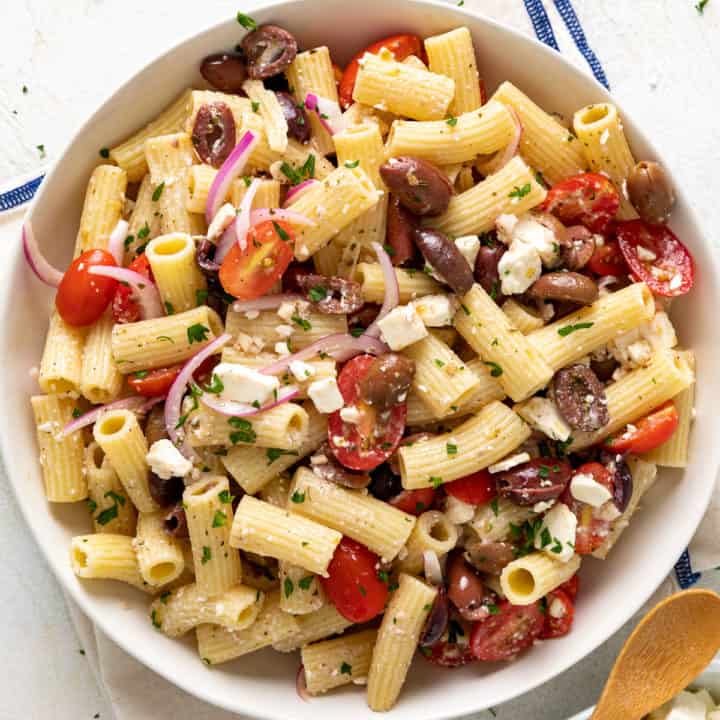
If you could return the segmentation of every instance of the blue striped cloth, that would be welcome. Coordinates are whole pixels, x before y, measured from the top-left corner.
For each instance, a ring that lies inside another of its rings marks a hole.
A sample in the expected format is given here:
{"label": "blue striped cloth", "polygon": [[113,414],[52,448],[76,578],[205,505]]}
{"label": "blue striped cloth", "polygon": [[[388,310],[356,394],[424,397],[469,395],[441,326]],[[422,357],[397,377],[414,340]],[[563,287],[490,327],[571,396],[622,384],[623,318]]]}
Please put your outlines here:
{"label": "blue striped cloth", "polygon": [[[609,82],[601,62],[588,42],[581,23],[573,7],[571,0],[552,0],[558,14],[565,26],[567,32],[574,42],[577,49],[585,60],[595,79],[605,87],[610,88]],[[554,29],[543,0],[523,0],[527,12],[538,40],[559,52],[559,47]],[[32,199],[44,176],[40,175],[0,194],[0,212],[7,211],[20,206]],[[684,589],[696,584],[701,574],[693,571],[689,551],[685,550],[675,566],[675,572],[679,586]],[[551,0],[545,0],[548,4]]]}

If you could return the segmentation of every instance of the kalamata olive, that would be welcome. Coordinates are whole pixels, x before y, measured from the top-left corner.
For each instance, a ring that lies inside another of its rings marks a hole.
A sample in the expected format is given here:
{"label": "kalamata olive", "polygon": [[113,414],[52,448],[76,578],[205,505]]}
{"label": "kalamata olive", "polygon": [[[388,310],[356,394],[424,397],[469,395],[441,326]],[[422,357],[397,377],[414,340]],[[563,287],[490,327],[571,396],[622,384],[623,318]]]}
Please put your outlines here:
{"label": "kalamata olive", "polygon": [[381,412],[391,409],[395,405],[405,401],[415,373],[415,362],[407,357],[394,353],[387,353],[374,359],[363,378],[358,384],[359,398]]}
{"label": "kalamata olive", "polygon": [[627,191],[630,202],[644,221],[653,224],[661,224],[667,221],[675,201],[674,188],[664,168],[659,163],[648,161],[640,161],[633,169],[627,179]]}
{"label": "kalamata olive", "polygon": [[370,484],[371,478],[369,474],[350,471],[339,463],[335,458],[328,442],[324,442],[310,459],[311,467],[314,473],[320,477],[335,484],[355,489],[364,489]]}
{"label": "kalamata olive", "polygon": [[243,59],[239,54],[231,53],[219,53],[204,57],[200,67],[200,71],[204,79],[217,90],[228,92],[238,92],[242,90],[242,86],[246,78],[247,74]]}
{"label": "kalamata olive", "polygon": [[482,542],[478,540],[472,540],[465,543],[465,558],[476,570],[492,575],[500,575],[503,569],[511,562],[515,559],[514,548],[510,543],[500,542]]}
{"label": "kalamata olive", "polygon": [[619,364],[614,358],[610,357],[610,358],[599,360],[592,359],[590,365],[591,368],[601,382],[607,382],[611,380],[613,375]]}
{"label": "kalamata olive", "polygon": [[288,267],[282,277],[282,287],[285,292],[294,293],[301,293],[300,278],[305,275],[315,273],[314,264],[311,260],[302,263],[292,262]]}
{"label": "kalamata olive", "polygon": [[501,291],[501,283],[498,270],[498,264],[506,250],[505,246],[501,242],[496,242],[492,245],[485,245],[481,246],[476,257],[474,272],[474,278],[493,299],[499,304],[503,303],[504,297]]}
{"label": "kalamata olive", "polygon": [[380,167],[380,174],[391,192],[396,194],[401,205],[415,215],[426,216],[440,215],[446,210],[453,192],[453,187],[446,175],[434,165],[422,159],[408,156],[390,158],[387,163]]}
{"label": "kalamata olive", "polygon": [[305,297],[312,302],[314,306],[319,312],[327,314],[350,314],[360,309],[364,303],[360,283],[339,277],[329,277],[317,274],[305,274],[297,276],[297,282]]}
{"label": "kalamata olive", "polygon": [[600,461],[606,467],[613,477],[614,490],[613,491],[613,499],[618,511],[622,513],[626,510],[633,492],[633,480],[632,475],[623,455],[603,450],[600,454]]}
{"label": "kalamata olive", "polygon": [[[400,442],[399,447],[408,446],[427,440],[433,437],[433,434],[428,432],[419,432],[415,433],[412,433],[404,437]],[[389,458],[388,463],[389,467],[392,472],[399,476],[401,475],[398,452],[397,451]]]}
{"label": "kalamata olive", "polygon": [[447,594],[444,587],[440,587],[428,615],[419,639],[419,645],[422,647],[428,647],[432,645],[441,638],[447,627],[449,619],[449,604]]}
{"label": "kalamata olive", "polygon": [[359,309],[348,316],[348,324],[350,328],[358,327],[366,329],[373,323],[380,311],[380,306],[372,303],[366,303]]}
{"label": "kalamata olive", "polygon": [[531,297],[542,300],[565,301],[585,305],[591,304],[598,298],[598,288],[596,283],[590,278],[579,273],[568,271],[546,273],[533,283],[528,292]]}
{"label": "kalamata olive", "polygon": [[595,431],[606,425],[609,420],[606,396],[604,387],[591,368],[581,364],[576,364],[559,370],[556,374],[551,385],[551,392],[560,413],[572,428],[582,431],[589,432]]}
{"label": "kalamata olive", "polygon": [[295,59],[298,47],[295,38],[287,31],[275,25],[263,25],[244,37],[241,44],[246,60],[248,76],[253,79],[264,79],[282,73]]}
{"label": "kalamata olive", "polygon": [[149,477],[149,488],[150,494],[155,502],[162,507],[167,507],[180,501],[182,497],[185,487],[183,478],[179,477],[172,477],[168,479],[161,478],[151,471]]}
{"label": "kalamata olive", "polygon": [[167,428],[164,415],[164,406],[161,404],[154,406],[148,415],[145,425],[145,434],[148,446],[159,440],[168,438]]}
{"label": "kalamata olive", "polygon": [[461,295],[465,294],[471,289],[474,280],[472,271],[466,259],[460,252],[455,243],[442,233],[436,230],[428,228],[418,228],[414,234],[415,243],[425,259],[445,282],[451,287],[453,291]]}
{"label": "kalamata olive", "polygon": [[562,494],[570,479],[572,472],[572,467],[568,461],[554,458],[537,458],[498,474],[496,479],[498,491],[501,495],[522,506],[531,506],[538,502],[553,500],[557,498]]}
{"label": "kalamata olive", "polygon": [[471,567],[460,554],[455,554],[448,559],[447,571],[448,597],[463,618],[469,621],[483,620],[488,614],[488,609],[484,603],[486,592],[482,581]]}
{"label": "kalamata olive", "polygon": [[388,463],[384,463],[371,471],[371,482],[368,489],[371,494],[378,499],[388,501],[403,491],[400,474],[393,472]]}
{"label": "kalamata olive", "polygon": [[418,220],[416,216],[401,205],[398,195],[391,194],[389,201],[387,215],[387,245],[393,250],[390,255],[393,265],[400,266],[413,258],[415,254],[415,247],[413,239],[414,232],[418,225]]}
{"label": "kalamata olive", "polygon": [[192,141],[196,151],[203,162],[219,168],[235,146],[236,138],[236,129],[233,115],[229,107],[222,101],[202,105],[198,111],[192,133]]}
{"label": "kalamata olive", "polygon": [[594,237],[590,230],[581,225],[576,225],[567,228],[567,242],[561,245],[561,263],[563,267],[574,271],[579,270],[585,267],[594,253],[596,244]]}
{"label": "kalamata olive", "polygon": [[303,105],[298,104],[292,96],[286,92],[276,92],[275,94],[281,107],[288,126],[288,137],[293,138],[302,143],[308,142],[311,134],[311,127]]}
{"label": "kalamata olive", "polygon": [[205,237],[200,242],[197,247],[196,254],[196,261],[198,265],[205,274],[209,273],[216,276],[220,266],[218,263],[214,262],[214,256],[217,246]]}
{"label": "kalamata olive", "polygon": [[178,503],[164,516],[163,523],[165,532],[170,535],[177,538],[184,538],[189,536],[186,514],[184,509],[182,503]]}

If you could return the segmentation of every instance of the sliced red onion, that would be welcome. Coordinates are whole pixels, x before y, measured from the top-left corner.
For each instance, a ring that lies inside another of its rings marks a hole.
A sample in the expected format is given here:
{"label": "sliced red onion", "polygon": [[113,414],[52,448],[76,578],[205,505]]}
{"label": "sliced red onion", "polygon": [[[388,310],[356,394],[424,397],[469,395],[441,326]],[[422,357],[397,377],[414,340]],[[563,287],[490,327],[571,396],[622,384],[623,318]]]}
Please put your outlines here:
{"label": "sliced red onion", "polygon": [[127,221],[121,219],[118,221],[109,238],[108,245],[108,250],[113,256],[117,262],[118,266],[122,267],[124,258],[124,243],[127,236],[129,225]]}
{"label": "sliced red onion", "polygon": [[512,117],[515,127],[515,132],[510,142],[503,151],[499,152],[488,162],[482,165],[482,172],[486,175],[491,175],[496,173],[504,167],[517,154],[523,131],[523,127],[519,117],[513,107],[506,105]]}
{"label": "sliced red onion", "polygon": [[286,294],[267,295],[255,300],[245,301],[236,301],[232,306],[232,310],[239,313],[246,312],[260,311],[276,309],[286,302],[295,303],[304,300],[303,296],[296,294]]}
{"label": "sliced red onion", "polygon": [[[211,342],[188,360],[183,367],[170,388],[165,403],[164,417],[168,436],[174,444],[178,445],[180,438],[176,427],[181,414],[181,407],[186,388],[192,377],[193,372],[200,366],[205,359],[218,352],[233,337],[226,332]],[[183,440],[180,450],[187,456],[193,456],[192,452]]]}
{"label": "sliced red onion", "polygon": [[304,666],[301,664],[299,667],[296,677],[296,691],[299,698],[305,702],[309,702],[310,698],[309,693],[308,695],[306,680]]}
{"label": "sliced red onion", "polygon": [[388,346],[373,337],[369,337],[365,334],[355,337],[346,333],[339,333],[324,337],[296,353],[281,358],[274,363],[260,370],[264,374],[274,375],[284,372],[289,366],[291,362],[298,360],[302,361],[323,353],[339,362],[343,362],[361,353],[368,353],[378,355],[388,352]]}
{"label": "sliced red onion", "polygon": [[110,266],[94,266],[89,268],[89,273],[102,276],[113,278],[130,286],[133,292],[133,296],[138,300],[141,310],[142,319],[146,320],[165,316],[159,292],[155,284],[143,275],[127,268]]}
{"label": "sliced red onion", "polygon": [[320,181],[314,178],[310,178],[290,188],[287,193],[283,205],[286,209],[291,203],[296,201],[308,190],[312,187],[320,183]]}
{"label": "sliced red onion", "polygon": [[214,395],[205,393],[200,397],[200,401],[209,408],[223,415],[242,417],[251,416],[286,403],[298,396],[300,392],[298,386],[288,385],[278,390],[276,399],[265,405],[258,407],[245,403],[227,400],[223,400]]}
{"label": "sliced red onion", "polygon": [[[126,409],[136,411],[144,410],[147,403],[147,399],[141,396],[132,396],[97,407],[87,412],[75,419],[65,425],[60,434],[61,438],[66,436],[82,428],[93,424],[102,413],[113,410]],[[152,399],[156,402],[164,398]]]}
{"label": "sliced red onion", "polygon": [[332,135],[336,134],[344,129],[344,121],[341,109],[337,102],[313,93],[308,93],[305,98],[305,107],[310,111],[316,113],[323,127]]}
{"label": "sliced red onion", "polygon": [[239,207],[235,225],[236,240],[241,250],[245,250],[247,246],[247,233],[251,224],[251,210],[252,204],[261,184],[260,179],[254,178],[243,197]]}
{"label": "sliced red onion", "polygon": [[257,142],[257,136],[251,131],[246,131],[238,143],[217,172],[209,191],[206,206],[206,220],[209,225],[225,199],[232,183],[242,172]]}
{"label": "sliced red onion", "polygon": [[212,261],[219,265],[231,248],[236,243],[237,237],[235,228],[235,224],[233,221],[224,232],[216,248]]}
{"label": "sliced red onion", "polygon": [[377,338],[380,334],[380,329],[377,323],[381,320],[399,304],[399,286],[396,273],[389,255],[378,242],[372,242],[371,245],[376,253],[384,278],[384,299],[380,311],[375,319],[365,332],[364,335]]}
{"label": "sliced red onion", "polygon": [[432,550],[425,550],[423,553],[425,579],[432,584],[439,587],[443,585],[443,575],[441,566],[436,552]]}
{"label": "sliced red onion", "polygon": [[48,285],[57,288],[62,280],[63,273],[58,270],[51,265],[42,254],[35,238],[31,223],[28,219],[22,226],[22,236],[23,250],[25,258],[30,267],[39,280]]}
{"label": "sliced red onion", "polygon": [[265,221],[272,220],[278,220],[285,221],[291,224],[306,226],[316,226],[317,223],[304,215],[287,209],[269,209],[257,209],[252,211],[250,219],[253,226]]}

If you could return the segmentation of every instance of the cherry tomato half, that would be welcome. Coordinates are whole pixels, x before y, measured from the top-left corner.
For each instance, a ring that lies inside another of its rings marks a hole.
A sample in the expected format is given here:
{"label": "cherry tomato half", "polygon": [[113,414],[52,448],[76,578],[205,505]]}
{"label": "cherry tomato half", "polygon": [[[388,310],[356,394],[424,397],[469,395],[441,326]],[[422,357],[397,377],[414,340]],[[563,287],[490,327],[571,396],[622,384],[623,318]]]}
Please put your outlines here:
{"label": "cherry tomato half", "polygon": [[[120,324],[136,322],[141,320],[141,308],[139,303],[133,297],[133,290],[128,286],[119,283],[112,302],[112,310],[115,322]],[[128,268],[142,275],[150,280],[153,280],[152,272],[149,261],[145,253],[143,253],[135,258]]]}
{"label": "cherry tomato half", "polygon": [[647,284],[654,294],[669,297],[674,297],[688,293],[694,284],[695,267],[693,257],[685,246],[666,225],[652,225],[641,220],[632,220],[616,224],[616,233],[620,249],[627,263],[635,276]]}
{"label": "cherry tomato half", "polygon": [[539,637],[545,626],[545,617],[538,602],[524,606],[515,606],[506,601],[499,606],[497,613],[476,624],[473,629],[470,642],[473,653],[477,659],[485,661],[497,661],[511,658],[532,645],[535,639]]}
{"label": "cherry tomato half", "polygon": [[[566,635],[570,631],[574,617],[574,604],[572,598],[565,592],[559,588],[548,594],[546,598],[545,619],[545,625],[539,637],[542,639],[548,639],[557,638]],[[554,616],[559,614],[559,618]]]}
{"label": "cherry tomato half", "polygon": [[387,460],[394,452],[402,439],[407,413],[407,403],[397,403],[392,409],[387,420],[383,423],[372,407],[358,400],[358,383],[365,375],[374,359],[371,355],[360,355],[347,362],[338,376],[338,386],[346,406],[355,405],[361,411],[361,421],[357,424],[345,423],[340,416],[340,411],[333,412],[328,419],[328,439],[337,460],[349,469],[365,471],[372,470]]}
{"label": "cherry tomato half", "polygon": [[242,300],[251,300],[263,296],[283,274],[293,258],[292,244],[294,240],[293,231],[287,223],[280,221],[266,221],[249,228],[245,250],[241,250],[236,242],[223,261],[219,271],[219,279],[225,291]]}
{"label": "cherry tomato half", "polygon": [[454,481],[447,483],[443,486],[446,492],[456,498],[464,502],[475,505],[492,500],[497,494],[496,482],[492,475],[486,470],[482,470]]}
{"label": "cherry tomato half", "polygon": [[609,240],[602,245],[596,248],[587,265],[588,269],[600,276],[608,276],[621,277],[629,273],[629,269],[622,254],[618,243],[614,240]]}
{"label": "cherry tomato half", "polygon": [[424,52],[422,39],[418,36],[409,34],[398,34],[373,43],[355,55],[344,71],[339,87],[339,100],[343,109],[347,109],[353,102],[353,92],[357,75],[360,67],[359,62],[366,53],[377,54],[383,49],[389,49],[394,55],[396,60],[400,62],[411,55],[423,56]]}
{"label": "cherry tomato half", "polygon": [[620,199],[617,191],[611,181],[605,176],[595,173],[585,173],[568,178],[553,186],[549,191],[541,209],[556,216],[567,226],[581,224],[593,232],[603,232],[615,216],[620,206]]}
{"label": "cherry tomato half", "polygon": [[145,397],[159,397],[166,394],[177,377],[183,365],[176,365],[170,367],[157,369],[146,371],[140,371],[129,376],[128,383],[136,393]]}
{"label": "cherry tomato half", "polygon": [[55,300],[56,308],[64,321],[73,326],[84,326],[92,324],[99,319],[111,301],[118,286],[118,281],[112,278],[91,274],[88,270],[94,266],[117,266],[115,259],[109,252],[99,249],[92,249],[84,252],[73,261],[61,280]]}
{"label": "cherry tomato half", "polygon": [[579,591],[580,582],[579,575],[576,573],[571,579],[559,586],[559,589],[563,590],[570,598],[574,603],[576,599]]}
{"label": "cherry tomato half", "polygon": [[405,512],[416,516],[421,514],[432,507],[434,501],[435,493],[434,487],[415,490],[404,490],[387,502],[393,506]]}
{"label": "cherry tomato half", "polygon": [[632,429],[627,429],[618,435],[607,440],[605,444],[614,452],[640,454],[652,451],[667,441],[675,431],[679,422],[679,415],[673,401],[668,401],[644,418],[632,425]]}
{"label": "cherry tomato half", "polygon": [[383,611],[388,595],[388,585],[378,578],[379,557],[363,545],[347,537],[343,537],[336,548],[328,569],[329,577],[320,579],[326,593],[339,612],[346,618],[355,623],[367,622]]}

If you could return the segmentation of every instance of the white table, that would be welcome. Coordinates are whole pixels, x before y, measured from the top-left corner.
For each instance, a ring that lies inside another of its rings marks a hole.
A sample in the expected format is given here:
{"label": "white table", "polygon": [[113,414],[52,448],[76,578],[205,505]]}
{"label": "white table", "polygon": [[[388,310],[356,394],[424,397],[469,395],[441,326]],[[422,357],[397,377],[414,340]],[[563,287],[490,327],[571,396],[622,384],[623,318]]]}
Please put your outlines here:
{"label": "white table", "polygon": [[[37,146],[43,145],[49,160],[59,153],[90,111],[117,85],[173,41],[242,8],[222,0],[200,2],[129,0],[4,0],[0,28],[0,183],[18,174],[39,169],[46,162]],[[574,0],[592,45],[602,60],[616,95],[645,127],[691,197],[707,233],[720,226],[720,206],[715,155],[720,147],[720,126],[717,121],[720,92],[718,33],[720,29],[720,0],[711,0],[702,18],[693,8],[696,0]],[[0,625],[0,646],[8,650],[0,661],[0,685],[3,689],[0,720],[76,720],[112,717],[86,665],[65,609],[60,589],[24,524],[5,478],[0,476],[0,545],[4,552],[0,602],[6,621]],[[602,685],[614,656],[634,623],[630,624],[584,661],[554,681],[496,711],[500,720],[559,720],[592,703]],[[720,589],[718,574],[707,573],[701,584]],[[466,7],[475,2],[481,7],[484,0],[466,0]],[[485,711],[478,720],[492,717]]]}

